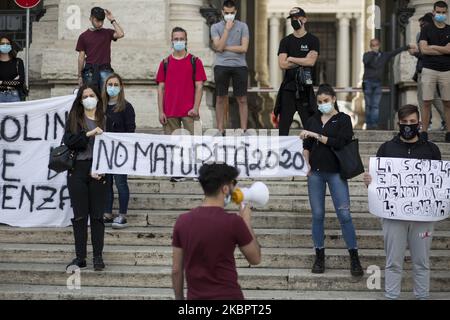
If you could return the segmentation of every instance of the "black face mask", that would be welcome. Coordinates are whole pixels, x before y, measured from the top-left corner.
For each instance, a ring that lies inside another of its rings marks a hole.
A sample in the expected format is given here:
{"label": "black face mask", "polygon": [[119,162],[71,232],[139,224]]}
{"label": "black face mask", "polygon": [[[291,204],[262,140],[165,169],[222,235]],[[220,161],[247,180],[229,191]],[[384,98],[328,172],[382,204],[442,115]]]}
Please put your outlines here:
{"label": "black face mask", "polygon": [[293,28],[293,29],[297,31],[298,30],[302,28],[302,22],[301,22],[298,20],[296,20],[292,19],[291,21],[291,25]]}
{"label": "black face mask", "polygon": [[411,124],[413,125],[400,124],[400,136],[406,140],[411,140],[415,138],[419,133],[420,128],[420,124]]}

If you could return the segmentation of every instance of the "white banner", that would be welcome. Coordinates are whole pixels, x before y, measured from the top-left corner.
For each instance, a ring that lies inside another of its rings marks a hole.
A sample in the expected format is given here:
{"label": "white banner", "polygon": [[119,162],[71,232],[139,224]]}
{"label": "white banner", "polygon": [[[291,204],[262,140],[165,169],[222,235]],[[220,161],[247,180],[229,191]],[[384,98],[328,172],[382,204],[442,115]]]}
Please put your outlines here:
{"label": "white banner", "polygon": [[448,218],[450,213],[450,162],[446,161],[423,160],[394,158],[370,158],[370,173],[372,177],[372,182],[369,187],[368,191],[369,195],[369,207],[370,213],[383,218],[400,220],[417,221],[439,221]]}
{"label": "white banner", "polygon": [[66,115],[69,111],[75,97],[71,95],[56,98],[26,102],[0,104],[0,223],[21,227],[62,227],[70,225],[73,214],[70,203],[67,187],[67,173],[57,174],[47,168],[51,148],[59,145],[63,136]]}
{"label": "white banner", "polygon": [[299,137],[260,136],[221,137],[203,136],[174,136],[139,134],[107,133],[97,137],[94,146],[93,173],[108,173],[147,176],[172,176],[197,177],[202,164],[208,162],[224,162],[240,169],[240,178],[306,176],[307,168],[303,155],[303,145]]}

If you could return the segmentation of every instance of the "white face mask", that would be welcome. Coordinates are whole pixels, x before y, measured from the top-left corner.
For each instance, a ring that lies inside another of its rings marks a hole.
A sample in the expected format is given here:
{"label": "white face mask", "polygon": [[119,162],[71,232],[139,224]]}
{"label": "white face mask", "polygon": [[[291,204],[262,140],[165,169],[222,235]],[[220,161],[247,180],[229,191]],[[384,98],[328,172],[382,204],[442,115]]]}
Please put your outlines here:
{"label": "white face mask", "polygon": [[83,105],[86,110],[92,110],[96,108],[98,100],[94,97],[89,97],[84,99],[83,98],[82,103]]}
{"label": "white face mask", "polygon": [[230,21],[234,21],[236,16],[235,14],[226,14],[225,16],[224,14],[224,19],[226,22]]}

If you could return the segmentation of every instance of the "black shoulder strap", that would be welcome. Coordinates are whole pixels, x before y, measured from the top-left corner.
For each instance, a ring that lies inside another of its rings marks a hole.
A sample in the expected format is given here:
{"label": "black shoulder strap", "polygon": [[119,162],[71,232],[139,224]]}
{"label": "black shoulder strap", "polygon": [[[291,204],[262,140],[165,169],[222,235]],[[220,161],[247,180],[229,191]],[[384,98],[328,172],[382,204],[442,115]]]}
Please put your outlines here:
{"label": "black shoulder strap", "polygon": [[198,58],[196,56],[192,55],[191,56],[191,62],[193,70],[193,80],[195,86],[196,78],[196,63]]}
{"label": "black shoulder strap", "polygon": [[166,79],[167,72],[169,61],[169,57],[165,57],[167,58],[164,58],[163,62],[164,72],[164,77],[166,81]]}

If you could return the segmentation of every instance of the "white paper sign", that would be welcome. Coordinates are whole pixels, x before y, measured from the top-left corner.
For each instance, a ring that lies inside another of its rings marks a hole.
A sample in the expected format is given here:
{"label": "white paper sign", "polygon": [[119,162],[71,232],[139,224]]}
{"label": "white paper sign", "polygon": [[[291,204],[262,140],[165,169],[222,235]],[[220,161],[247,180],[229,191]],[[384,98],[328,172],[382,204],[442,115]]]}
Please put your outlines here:
{"label": "white paper sign", "polygon": [[223,162],[236,167],[240,170],[240,177],[273,177],[306,176],[307,168],[303,154],[303,148],[302,141],[297,137],[259,136],[225,137],[199,136],[173,136],[138,134],[106,133],[97,137],[95,143],[92,169],[93,173],[108,173],[147,176],[172,176],[197,177],[199,169],[206,162]]}
{"label": "white paper sign", "polygon": [[417,221],[439,221],[448,218],[450,213],[450,162],[446,161],[423,160],[413,159],[389,158],[370,158],[370,173],[372,177],[372,182],[368,189],[369,197],[369,207],[370,213],[383,218],[400,220]]}
{"label": "white paper sign", "polygon": [[48,169],[49,156],[52,148],[60,145],[64,132],[65,119],[75,97],[71,95],[57,98],[16,103],[0,104],[0,223],[21,227],[62,227],[70,225],[73,214],[70,203],[67,185],[67,173],[58,174]]}

